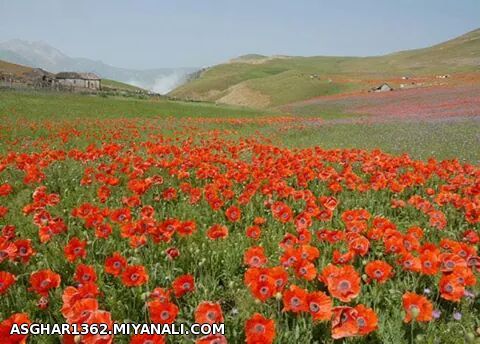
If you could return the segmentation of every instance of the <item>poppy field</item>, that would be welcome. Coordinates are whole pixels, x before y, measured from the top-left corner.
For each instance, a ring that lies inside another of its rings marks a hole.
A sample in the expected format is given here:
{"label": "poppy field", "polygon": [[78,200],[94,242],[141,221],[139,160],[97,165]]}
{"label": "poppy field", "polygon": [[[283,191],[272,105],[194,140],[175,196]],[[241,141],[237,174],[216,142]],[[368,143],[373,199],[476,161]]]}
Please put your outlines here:
{"label": "poppy field", "polygon": [[[268,128],[279,136],[296,128],[297,122],[285,116],[234,117],[174,116],[45,117],[41,119],[5,113],[0,124],[0,343],[19,343],[249,343],[473,343],[480,342],[479,254],[480,232],[480,168],[474,164],[450,160],[416,160],[406,155],[390,155],[378,149],[325,149],[321,147],[288,148],[254,127]],[[225,323],[226,336],[127,336],[91,335],[62,337],[9,335],[12,323],[146,323]]]}

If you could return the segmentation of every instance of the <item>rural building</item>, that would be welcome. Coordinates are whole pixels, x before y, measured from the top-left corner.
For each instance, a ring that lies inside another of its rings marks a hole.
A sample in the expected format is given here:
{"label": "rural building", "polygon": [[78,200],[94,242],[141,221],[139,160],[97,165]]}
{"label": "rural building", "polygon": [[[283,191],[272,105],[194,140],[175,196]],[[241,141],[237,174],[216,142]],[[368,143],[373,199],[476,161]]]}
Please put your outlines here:
{"label": "rural building", "polygon": [[45,88],[54,87],[56,79],[55,78],[55,74],[46,71],[40,68],[35,68],[28,72],[23,74],[23,76],[26,80],[27,84],[36,88]]}
{"label": "rural building", "polygon": [[93,73],[86,73],[66,72],[62,72],[55,75],[57,84],[66,87],[77,88],[81,89],[82,88],[92,90],[101,90],[101,81],[100,77]]}
{"label": "rural building", "polygon": [[371,89],[372,92],[380,92],[393,91],[393,88],[386,83],[384,83],[380,85]]}
{"label": "rural building", "polygon": [[22,73],[13,73],[0,71],[0,85],[6,87],[24,87],[45,88],[49,88],[54,87],[56,81],[55,74],[50,73],[42,69],[38,68],[34,68]]}

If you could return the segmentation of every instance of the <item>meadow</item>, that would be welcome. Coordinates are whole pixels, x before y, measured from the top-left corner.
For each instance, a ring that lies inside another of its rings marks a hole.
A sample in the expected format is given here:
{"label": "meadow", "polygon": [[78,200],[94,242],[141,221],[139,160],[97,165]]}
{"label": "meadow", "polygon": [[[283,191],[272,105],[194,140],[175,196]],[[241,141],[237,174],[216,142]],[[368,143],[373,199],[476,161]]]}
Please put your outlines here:
{"label": "meadow", "polygon": [[[74,95],[0,92],[0,337],[3,343],[181,343],[412,343],[480,343],[480,303],[478,282],[480,230],[480,177],[477,120],[370,122],[367,117],[333,110],[318,114],[296,115],[213,104]],[[226,336],[104,336],[96,335],[56,337],[8,336],[12,322],[82,323],[145,322],[225,322]]]}

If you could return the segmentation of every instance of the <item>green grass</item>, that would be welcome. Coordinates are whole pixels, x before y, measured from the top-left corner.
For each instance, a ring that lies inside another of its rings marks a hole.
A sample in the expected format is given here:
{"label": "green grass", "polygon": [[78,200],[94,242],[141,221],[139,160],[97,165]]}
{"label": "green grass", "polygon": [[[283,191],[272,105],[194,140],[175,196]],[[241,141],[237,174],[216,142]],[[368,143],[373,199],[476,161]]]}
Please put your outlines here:
{"label": "green grass", "polygon": [[431,157],[439,159],[452,159],[457,158],[463,162],[468,162],[476,164],[480,164],[480,135],[480,119],[440,122],[402,122],[367,124],[328,124],[280,134],[280,142],[289,147],[302,147],[319,146],[327,149],[344,148],[354,148],[371,150],[378,148],[386,152],[397,155],[407,153],[413,158],[426,160]]}
{"label": "green grass", "polygon": [[251,117],[266,114],[265,111],[229,106],[218,106],[214,104],[172,101],[160,98],[143,99],[136,99],[120,97],[102,97],[94,95],[87,95],[60,93],[45,93],[2,91],[0,95],[0,116],[19,116],[38,119],[45,118],[84,118],[141,117],[164,116],[193,117]]}

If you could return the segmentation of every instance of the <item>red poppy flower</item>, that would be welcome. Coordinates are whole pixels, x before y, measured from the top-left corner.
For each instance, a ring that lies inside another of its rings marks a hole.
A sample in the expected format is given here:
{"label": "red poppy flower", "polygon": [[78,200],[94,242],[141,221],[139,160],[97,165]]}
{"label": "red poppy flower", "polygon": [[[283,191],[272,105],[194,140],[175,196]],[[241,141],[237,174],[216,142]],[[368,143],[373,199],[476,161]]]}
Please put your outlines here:
{"label": "red poppy flower", "polygon": [[425,251],[420,255],[421,269],[421,273],[427,275],[436,275],[439,269],[439,261],[436,253],[429,251]]}
{"label": "red poppy flower", "polygon": [[432,320],[433,312],[433,306],[431,302],[425,297],[421,295],[416,294],[412,292],[407,292],[402,296],[403,306],[406,313],[404,320],[407,323],[414,319],[419,322],[427,322]]}
{"label": "red poppy flower", "polygon": [[0,206],[0,219],[4,217],[5,217],[8,212],[9,209],[8,208],[4,206]]}
{"label": "red poppy flower", "polygon": [[112,233],[112,226],[108,223],[103,223],[101,224],[100,224],[95,227],[95,235],[97,238],[108,239]]}
{"label": "red poppy flower", "polygon": [[46,297],[42,296],[37,302],[37,306],[40,310],[44,310],[48,308],[49,304],[49,300],[48,297]]}
{"label": "red poppy flower", "polygon": [[110,214],[110,218],[112,222],[119,223],[125,223],[131,221],[131,212],[129,208],[122,208],[112,211]]}
{"label": "red poppy flower", "polygon": [[177,277],[173,282],[172,285],[174,293],[177,298],[181,297],[187,293],[192,292],[195,290],[195,283],[194,278],[191,274],[188,274]]}
{"label": "red poppy flower", "polygon": [[15,282],[15,275],[5,271],[0,271],[0,295],[5,294],[8,290],[12,284],[13,285]]}
{"label": "red poppy flower", "polygon": [[0,263],[7,259],[12,260],[14,260],[16,256],[17,252],[17,248],[15,244],[6,239],[7,238],[0,237]]}
{"label": "red poppy flower", "polygon": [[168,187],[170,188],[166,188],[163,192],[162,190],[162,198],[167,201],[173,200],[177,198],[177,192],[175,188],[171,187]]}
{"label": "red poppy flower", "polygon": [[95,283],[97,279],[97,276],[95,271],[93,267],[88,265],[83,264],[79,264],[76,268],[75,274],[74,276],[74,280],[82,284],[84,283],[88,283],[90,282]]}
{"label": "red poppy flower", "polygon": [[22,238],[22,240],[18,240],[14,242],[15,247],[16,245],[17,253],[17,259],[21,261],[22,263],[26,264],[35,253],[36,253],[31,244],[31,239],[27,239],[23,240]]}
{"label": "red poppy flower", "polygon": [[246,344],[260,344],[258,343],[267,344],[272,344],[274,340],[275,336],[275,323],[273,320],[265,318],[265,317],[258,313],[256,313],[247,320],[245,324]]}
{"label": "red poppy flower", "polygon": [[81,324],[85,322],[89,319],[91,315],[99,309],[98,301],[93,298],[82,298],[73,303],[69,311],[65,313],[65,318],[66,316],[68,322],[71,323]]}
{"label": "red poppy flower", "polygon": [[220,334],[218,335],[211,335],[205,336],[200,338],[195,341],[195,344],[226,344],[228,343],[226,337]]}
{"label": "red poppy flower", "polygon": [[188,236],[193,234],[196,230],[196,223],[193,221],[184,221],[179,227],[177,230],[178,234],[181,236]]}
{"label": "red poppy flower", "polygon": [[211,324],[216,323],[223,323],[224,319],[221,307],[218,303],[214,303],[205,301],[200,303],[197,308],[195,312],[195,323],[201,323],[199,324],[207,323]]}
{"label": "red poppy flower", "polygon": [[366,335],[378,329],[378,319],[377,315],[373,309],[368,308],[361,304],[357,305],[354,308],[357,313],[356,316],[356,320],[358,328],[358,335]]}
{"label": "red poppy flower", "polygon": [[133,179],[129,181],[127,185],[128,189],[137,194],[137,195],[141,195],[145,193],[151,185],[151,181],[147,180],[137,179]]}
{"label": "red poppy flower", "polygon": [[323,321],[330,320],[332,316],[332,300],[324,293],[320,291],[316,291],[318,292],[308,293],[307,298],[308,312],[312,315],[313,320],[318,321]]}
{"label": "red poppy flower", "polygon": [[111,194],[111,190],[107,186],[103,185],[101,187],[97,189],[97,196],[99,200],[101,203],[105,203],[107,201]]}
{"label": "red poppy flower", "polygon": [[333,314],[332,325],[331,323],[332,328],[331,335],[333,339],[338,339],[350,337],[358,335],[358,326],[356,318],[357,313],[354,308],[346,306],[339,306],[332,309]]}
{"label": "red poppy flower", "polygon": [[370,279],[375,280],[379,283],[383,284],[392,277],[393,273],[393,267],[389,264],[383,261],[379,260],[375,260],[367,263],[365,267],[365,271],[367,275]]}
{"label": "red poppy flower", "polygon": [[16,227],[12,225],[5,225],[2,229],[0,236],[1,236],[7,240],[13,240],[16,236]]}
{"label": "red poppy flower", "polygon": [[78,259],[83,259],[86,257],[87,253],[85,247],[86,249],[87,242],[85,241],[81,241],[78,237],[73,237],[64,248],[64,252],[65,256],[69,262],[73,262]]}
{"label": "red poppy flower", "polygon": [[312,221],[311,216],[307,213],[301,213],[297,215],[294,221],[297,232],[303,230],[307,229],[312,226]]}
{"label": "red poppy flower", "polygon": [[[63,305],[61,311],[63,315],[67,320],[72,319],[73,321],[76,317],[89,318],[90,313],[86,314],[81,310],[88,306],[88,309],[96,308],[94,306],[99,303],[96,300],[100,293],[97,286],[93,283],[85,283],[77,288],[70,286],[64,289],[62,296]],[[87,302],[85,305],[82,300],[92,300],[95,302]],[[77,302],[79,304],[77,307]],[[78,302],[82,301],[82,303]]]}
{"label": "red poppy flower", "polygon": [[342,254],[339,250],[335,249],[333,252],[332,261],[334,264],[343,265],[351,263],[351,261],[355,258],[355,254],[351,251],[347,251],[347,252]]}
{"label": "red poppy flower", "polygon": [[343,302],[348,302],[355,298],[359,295],[360,291],[360,277],[354,268],[350,265],[345,265],[335,272],[332,276],[327,278],[327,285],[330,295],[338,299]]}
{"label": "red poppy flower", "polygon": [[180,254],[179,250],[175,247],[170,247],[165,250],[165,253],[170,260],[173,260],[179,257],[180,255]]}
{"label": "red poppy flower", "polygon": [[230,206],[225,212],[225,214],[227,218],[230,222],[236,222],[240,221],[241,217],[241,211],[238,207],[234,206]]}
{"label": "red poppy flower", "polygon": [[42,296],[48,296],[48,292],[52,289],[59,287],[61,280],[60,275],[48,269],[33,272],[30,277],[30,282],[31,288],[28,290],[32,290]]}
{"label": "red poppy flower", "polygon": [[349,250],[360,256],[364,256],[368,253],[370,245],[370,243],[368,239],[361,235],[356,235],[349,239],[348,246]]}
{"label": "red poppy flower", "polygon": [[138,335],[133,335],[130,340],[130,344],[165,344],[166,342],[166,337],[161,335],[151,334],[136,334]]}
{"label": "red poppy flower", "polygon": [[419,257],[415,256],[409,252],[402,253],[398,261],[401,266],[402,266],[403,270],[413,272],[421,272],[422,268],[421,261]]}
{"label": "red poppy flower", "polygon": [[445,253],[440,255],[441,271],[445,273],[453,272],[455,269],[459,268],[463,268],[467,267],[467,263],[465,259],[458,255],[453,253]]}
{"label": "red poppy flower", "polygon": [[106,258],[105,263],[105,272],[114,276],[119,276],[127,266],[127,260],[118,252],[114,252],[112,256]]}
{"label": "red poppy flower", "polygon": [[255,217],[254,222],[255,225],[259,225],[259,226],[266,223],[266,219],[263,217]]}
{"label": "red poppy flower", "polygon": [[465,289],[464,285],[460,283],[456,275],[454,273],[449,275],[443,275],[439,282],[439,286],[440,296],[444,299],[455,302],[459,302],[464,295]]}
{"label": "red poppy flower", "polygon": [[473,245],[480,243],[480,234],[473,230],[474,229],[470,229],[463,232],[463,240]]}
{"label": "red poppy flower", "polygon": [[262,233],[261,228],[257,225],[252,225],[254,226],[249,226],[246,230],[246,236],[252,239],[256,240],[260,239],[261,233]]}
{"label": "red poppy flower", "polygon": [[2,343],[9,344],[25,344],[27,339],[27,335],[14,334],[10,334],[13,325],[16,324],[20,326],[23,324],[31,324],[31,321],[26,313],[16,313],[11,316],[0,323],[0,338],[2,338]]}
{"label": "red poppy flower", "polygon": [[13,192],[13,187],[9,184],[5,183],[0,185],[0,197],[5,197],[9,195],[9,194]]}
{"label": "red poppy flower", "polygon": [[320,255],[320,251],[315,247],[310,245],[301,245],[298,250],[300,259],[305,260],[312,262],[316,260]]}
{"label": "red poppy flower", "polygon": [[259,300],[264,302],[268,299],[274,296],[278,289],[273,278],[267,274],[262,274],[256,277],[258,279],[249,284],[250,291],[252,292],[253,296]]}
{"label": "red poppy flower", "polygon": [[150,293],[149,298],[152,300],[157,300],[161,302],[170,302],[170,297],[171,291],[163,288],[156,288]]}
{"label": "red poppy flower", "polygon": [[315,265],[307,260],[301,260],[295,264],[295,272],[296,276],[302,279],[309,281],[310,281],[316,278],[317,272]]}
{"label": "red poppy flower", "polygon": [[[93,312],[90,316],[85,322],[91,325],[94,324],[105,324],[107,331],[111,331],[113,326],[113,322],[111,318],[111,314],[109,312],[101,310],[96,310],[98,311]],[[110,344],[113,342],[113,335],[107,334],[92,334],[95,332],[91,331],[93,332],[82,336],[82,343],[89,344],[99,343]]]}
{"label": "red poppy flower", "polygon": [[260,267],[266,264],[267,262],[267,257],[265,256],[264,249],[263,247],[258,246],[256,247],[251,247],[245,251],[244,256],[244,264],[249,266],[252,267]]}
{"label": "red poppy flower", "polygon": [[156,323],[166,324],[170,324],[175,321],[179,311],[178,307],[174,304],[170,302],[162,302],[155,300],[147,303],[150,315],[151,320]]}
{"label": "red poppy flower", "polygon": [[223,225],[216,224],[212,226],[211,226],[207,232],[207,234],[208,238],[214,240],[219,239],[223,239],[227,238],[229,233],[227,227]]}
{"label": "red poppy flower", "polygon": [[144,266],[140,265],[128,265],[124,270],[121,276],[122,284],[128,287],[135,287],[140,286],[148,282],[148,275]]}
{"label": "red poppy flower", "polygon": [[304,312],[308,311],[309,304],[307,299],[308,293],[307,291],[295,285],[291,285],[290,288],[285,291],[283,297],[283,311],[291,311],[296,313],[300,312]]}

